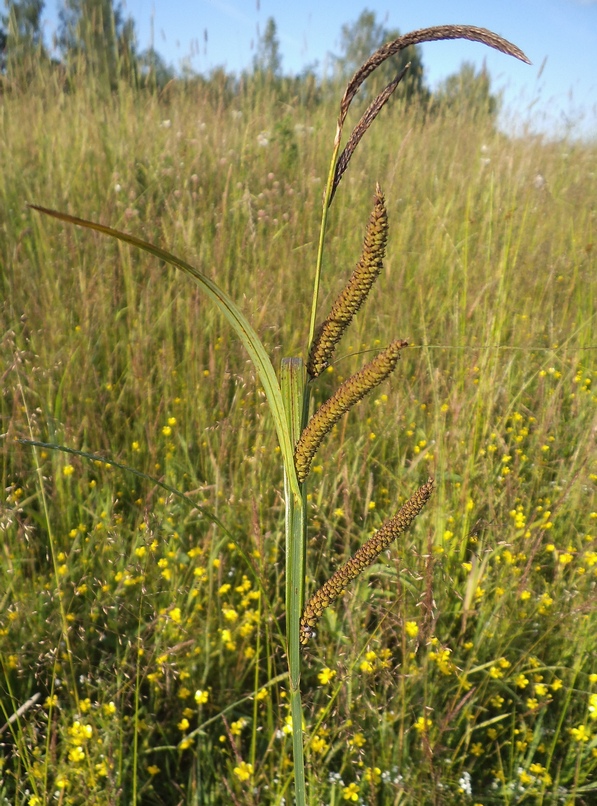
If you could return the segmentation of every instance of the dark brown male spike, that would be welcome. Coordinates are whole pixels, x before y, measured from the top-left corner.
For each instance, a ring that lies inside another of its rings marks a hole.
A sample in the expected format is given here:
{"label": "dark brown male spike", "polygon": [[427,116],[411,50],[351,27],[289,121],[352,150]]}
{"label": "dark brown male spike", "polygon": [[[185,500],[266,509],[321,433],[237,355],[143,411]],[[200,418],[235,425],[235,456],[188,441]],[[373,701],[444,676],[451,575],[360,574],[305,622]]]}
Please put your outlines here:
{"label": "dark brown male spike", "polygon": [[340,156],[336,165],[333,183],[328,205],[332,203],[336,190],[355,150],[365,133],[392,95],[410,68],[410,61],[403,69],[379,94],[371,103],[354,129]]}
{"label": "dark brown male spike", "polygon": [[341,102],[338,123],[339,130],[341,130],[351,103],[357,91],[369,75],[386,60],[400,51],[410,46],[424,42],[457,39],[462,39],[479,42],[512,56],[528,64],[531,62],[523,52],[514,44],[487,29],[471,26],[459,25],[444,25],[416,30],[387,43],[377,50],[356,72],[348,84]]}

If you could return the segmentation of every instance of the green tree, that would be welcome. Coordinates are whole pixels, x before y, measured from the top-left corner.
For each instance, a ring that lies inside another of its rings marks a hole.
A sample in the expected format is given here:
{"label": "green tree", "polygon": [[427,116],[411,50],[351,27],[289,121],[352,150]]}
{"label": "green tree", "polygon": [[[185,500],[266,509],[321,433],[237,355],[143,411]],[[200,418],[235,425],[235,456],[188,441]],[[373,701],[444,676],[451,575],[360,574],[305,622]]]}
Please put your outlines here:
{"label": "green tree", "polygon": [[174,76],[174,71],[165,61],[158,51],[151,47],[143,51],[138,55],[137,60],[140,84],[147,87],[162,89]]}
{"label": "green tree", "polygon": [[273,78],[280,78],[282,61],[279,42],[277,35],[277,27],[274,18],[270,17],[267,21],[265,30],[262,36],[259,37],[257,44],[257,49],[253,64],[255,73],[261,74]]}
{"label": "green tree", "polygon": [[134,75],[136,70],[136,59],[134,22],[131,17],[125,17],[121,3],[114,5],[113,0],[65,0],[64,5],[60,12],[60,25],[58,37],[58,44],[70,68],[77,68],[84,64],[87,71],[112,89],[117,87],[119,77]]}
{"label": "green tree", "polygon": [[[340,39],[341,56],[333,56],[338,77],[343,83],[347,82],[361,65],[380,47],[390,41],[397,39],[401,35],[398,30],[385,28],[382,24],[377,22],[375,12],[365,9],[354,23],[342,25]],[[424,85],[424,73],[420,47],[412,46],[403,50],[383,63],[365,83],[360,91],[369,98],[375,95],[386,85],[410,62],[411,66],[403,82],[404,91],[409,95],[416,94],[427,95]]]}
{"label": "green tree", "polygon": [[6,66],[7,46],[8,38],[6,30],[3,27],[1,19],[0,22],[0,72],[4,71]]}
{"label": "green tree", "polygon": [[44,6],[44,0],[5,0],[6,14],[0,16],[0,67],[3,71],[31,62],[32,57],[41,53],[45,58],[41,25],[41,17]]}
{"label": "green tree", "polygon": [[458,72],[447,77],[439,86],[433,97],[433,107],[438,108],[443,108],[454,114],[466,114],[473,117],[482,116],[496,117],[501,105],[501,96],[491,93],[491,80],[485,65],[477,72],[474,65],[469,62],[463,62]]}

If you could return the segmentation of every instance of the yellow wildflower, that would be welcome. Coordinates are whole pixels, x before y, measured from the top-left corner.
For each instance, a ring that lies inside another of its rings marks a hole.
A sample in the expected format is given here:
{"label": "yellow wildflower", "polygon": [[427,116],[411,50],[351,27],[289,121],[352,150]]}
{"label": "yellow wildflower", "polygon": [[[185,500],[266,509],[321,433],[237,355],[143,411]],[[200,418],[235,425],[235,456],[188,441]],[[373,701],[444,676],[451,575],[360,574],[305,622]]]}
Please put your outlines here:
{"label": "yellow wildflower", "polygon": [[319,682],[323,685],[327,685],[336,675],[336,671],[326,667],[319,672],[318,677]]}

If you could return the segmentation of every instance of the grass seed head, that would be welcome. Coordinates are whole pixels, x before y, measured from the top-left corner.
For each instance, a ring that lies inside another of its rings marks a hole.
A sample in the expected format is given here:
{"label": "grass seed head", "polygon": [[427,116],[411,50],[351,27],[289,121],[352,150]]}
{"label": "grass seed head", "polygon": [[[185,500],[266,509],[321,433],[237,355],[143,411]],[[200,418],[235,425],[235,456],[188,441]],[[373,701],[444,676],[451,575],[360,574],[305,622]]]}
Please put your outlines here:
{"label": "grass seed head", "polygon": [[309,375],[313,378],[317,378],[328,365],[338,342],[367,297],[382,268],[387,242],[388,225],[385,198],[377,184],[374,200],[374,205],[366,230],[361,257],[347,284],[332,306],[331,312],[319,328],[311,347],[307,368]]}
{"label": "grass seed head", "polygon": [[377,558],[400,534],[404,533],[426,504],[433,490],[433,479],[429,478],[427,482],[403,505],[396,515],[384,522],[382,526],[341,568],[337,570],[311,598],[304,609],[300,625],[300,641],[304,646],[313,633],[313,629],[324,610],[342,594],[348,583],[356,578],[365,568],[373,563]]}
{"label": "grass seed head", "polygon": [[295,450],[294,458],[298,478],[301,483],[305,480],[310,470],[313,459],[322,441],[342,415],[389,376],[396,366],[401,350],[409,344],[403,340],[395,340],[362,369],[344,382],[330,399],[325,402],[314,414],[301,434]]}
{"label": "grass seed head", "polygon": [[371,103],[352,132],[336,164],[333,183],[328,205],[331,205],[333,199],[338,186],[359,143],[381,110],[388,101],[410,68],[410,61],[397,76],[382,91]]}
{"label": "grass seed head", "polygon": [[489,30],[473,26],[453,25],[445,25],[416,30],[387,43],[377,50],[356,72],[348,84],[341,102],[338,123],[338,138],[350,106],[355,95],[367,77],[389,58],[407,47],[425,42],[455,39],[463,39],[479,42],[516,58],[528,64],[531,62],[518,47]]}

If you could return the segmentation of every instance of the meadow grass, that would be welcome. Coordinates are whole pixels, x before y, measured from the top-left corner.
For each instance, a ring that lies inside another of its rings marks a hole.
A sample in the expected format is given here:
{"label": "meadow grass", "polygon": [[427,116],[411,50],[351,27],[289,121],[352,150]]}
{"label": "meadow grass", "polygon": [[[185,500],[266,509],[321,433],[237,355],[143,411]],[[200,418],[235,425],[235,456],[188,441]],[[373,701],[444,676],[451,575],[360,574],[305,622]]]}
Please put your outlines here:
{"label": "meadow grass", "polygon": [[[207,273],[242,306],[277,366],[284,356],[305,355],[321,205],[337,106],[282,103],[266,90],[231,99],[174,85],[160,97],[124,92],[103,102],[90,90],[5,96],[0,109],[2,468],[0,627],[0,796],[6,804],[254,804],[290,802],[292,771],[286,659],[283,654],[284,481],[274,428],[253,369],[231,329],[195,286],[151,257],[95,234],[66,227],[24,208],[29,201],[116,226],[164,247]],[[310,476],[307,573],[311,593],[432,474],[437,490],[413,528],[323,616],[306,650],[302,674],[308,785],[311,803],[591,803],[597,789],[597,617],[596,390],[595,146],[503,136],[485,120],[445,114],[430,118],[398,101],[384,111],[353,158],[332,206],[322,280],[325,311],[357,262],[376,181],[386,194],[390,227],[384,271],[340,347],[336,361],[313,386],[316,405],[393,338],[409,340],[394,376],[339,423],[319,450]],[[111,465],[18,444],[16,436],[57,443],[115,458],[184,491],[196,507]],[[15,720],[13,714],[35,693],[42,696]]]}

